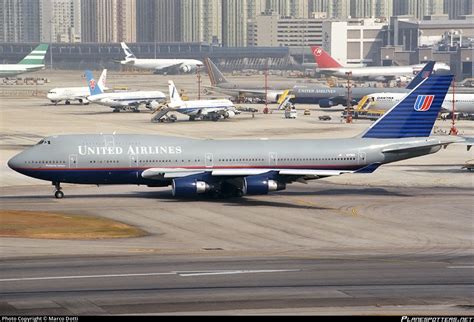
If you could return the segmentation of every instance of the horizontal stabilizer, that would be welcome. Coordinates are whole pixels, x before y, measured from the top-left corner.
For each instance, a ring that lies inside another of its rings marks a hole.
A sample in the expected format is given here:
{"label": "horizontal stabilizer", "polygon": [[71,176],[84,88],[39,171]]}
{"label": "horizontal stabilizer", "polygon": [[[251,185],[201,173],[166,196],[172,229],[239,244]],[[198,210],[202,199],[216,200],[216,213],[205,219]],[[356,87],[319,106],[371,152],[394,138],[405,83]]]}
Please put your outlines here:
{"label": "horizontal stabilizer", "polygon": [[375,171],[381,164],[380,162],[376,162],[368,165],[360,169],[355,171],[354,173],[371,173]]}

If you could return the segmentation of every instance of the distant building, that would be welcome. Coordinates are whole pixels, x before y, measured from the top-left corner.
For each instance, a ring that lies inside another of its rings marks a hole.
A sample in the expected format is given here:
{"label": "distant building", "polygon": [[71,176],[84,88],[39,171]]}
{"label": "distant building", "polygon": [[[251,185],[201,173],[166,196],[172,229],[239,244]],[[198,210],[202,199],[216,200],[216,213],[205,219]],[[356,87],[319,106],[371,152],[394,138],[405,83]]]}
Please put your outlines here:
{"label": "distant building", "polygon": [[39,0],[0,0],[0,42],[40,42],[40,27],[39,16],[40,18],[39,10],[40,4]]}
{"label": "distant building", "polygon": [[70,43],[81,42],[81,13],[80,0],[42,0],[40,3],[40,20],[41,42]]}
{"label": "distant building", "polygon": [[282,17],[276,13],[270,12],[266,14],[257,16],[249,25],[248,40],[248,46],[258,46],[275,47],[279,46],[298,47],[304,47],[312,45],[322,45],[322,27],[323,19],[301,18]]}
{"label": "distant building", "polygon": [[222,46],[227,47],[240,47],[247,46],[248,13],[248,5],[247,0],[222,0]]}
{"label": "distant building", "polygon": [[81,35],[84,42],[98,42],[102,43],[111,42],[136,42],[136,0],[81,0]]}
{"label": "distant building", "polygon": [[387,27],[387,23],[382,23],[375,19],[363,19],[361,20],[337,21],[324,21],[322,25],[322,40],[323,48],[342,64],[359,64],[378,65],[380,62],[380,48],[384,46],[384,40]]}
{"label": "distant building", "polygon": [[[410,15],[415,17],[421,20],[424,16],[437,15],[444,14],[445,0],[397,0],[393,2],[393,16],[404,15]],[[454,2],[459,0],[448,0]]]}
{"label": "distant building", "polygon": [[444,12],[449,15],[449,19],[458,19],[462,16],[469,15],[473,15],[474,13],[474,1],[472,0],[445,0],[444,7]]}

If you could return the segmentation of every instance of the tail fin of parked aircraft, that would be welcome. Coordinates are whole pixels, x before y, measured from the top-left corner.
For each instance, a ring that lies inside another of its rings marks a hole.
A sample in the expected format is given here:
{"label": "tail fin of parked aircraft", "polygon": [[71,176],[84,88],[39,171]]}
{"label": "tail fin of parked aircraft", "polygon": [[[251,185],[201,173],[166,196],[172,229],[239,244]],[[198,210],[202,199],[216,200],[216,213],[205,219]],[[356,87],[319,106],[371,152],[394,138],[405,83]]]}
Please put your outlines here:
{"label": "tail fin of parked aircraft", "polygon": [[168,81],[169,87],[170,105],[173,106],[182,106],[184,103],[181,98],[178,91],[175,86],[173,81]]}
{"label": "tail fin of parked aircraft", "polygon": [[435,121],[440,111],[447,92],[453,79],[453,75],[432,75],[424,80],[403,99],[396,104],[370,127],[367,131],[362,134],[362,138],[392,138],[415,137],[429,137]]}
{"label": "tail fin of parked aircraft", "polygon": [[126,42],[121,42],[121,46],[124,51],[124,52],[126,56],[125,58],[128,59],[135,59],[136,57],[133,53],[125,43]]}
{"label": "tail fin of parked aircraft", "polygon": [[318,65],[319,68],[337,68],[344,67],[332,57],[325,51],[320,47],[316,46],[312,46],[311,48],[315,61]]}
{"label": "tail fin of parked aircraft", "polygon": [[412,80],[406,87],[406,89],[413,89],[421,83],[424,79],[428,77],[432,74],[435,63],[435,61],[428,61],[421,71],[420,70]]}
{"label": "tail fin of parked aircraft", "polygon": [[19,64],[30,65],[40,65],[44,64],[44,59],[49,45],[47,44],[40,44],[38,46],[19,62]]}
{"label": "tail fin of parked aircraft", "polygon": [[98,85],[103,92],[106,88],[107,69],[103,69],[103,70],[100,76],[98,83]]}
{"label": "tail fin of parked aircraft", "polygon": [[224,76],[213,62],[208,58],[207,59],[206,57],[205,62],[207,68],[211,83],[212,87],[223,83],[228,83]]}
{"label": "tail fin of parked aircraft", "polygon": [[88,85],[90,92],[91,95],[95,95],[103,93],[103,92],[100,87],[101,86],[98,86],[95,80],[91,71],[90,70],[86,70],[85,73],[88,84]]}

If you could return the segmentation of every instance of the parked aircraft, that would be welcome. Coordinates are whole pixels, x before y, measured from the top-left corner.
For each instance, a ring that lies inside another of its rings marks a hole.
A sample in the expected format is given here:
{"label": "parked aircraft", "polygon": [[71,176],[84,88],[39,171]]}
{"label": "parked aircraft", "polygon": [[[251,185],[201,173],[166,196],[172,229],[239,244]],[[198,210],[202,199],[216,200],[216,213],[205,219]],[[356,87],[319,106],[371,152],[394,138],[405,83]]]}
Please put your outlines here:
{"label": "parked aircraft", "polygon": [[205,194],[216,196],[230,196],[257,195],[285,189],[287,184],[351,173],[371,173],[381,165],[437,152],[444,146],[462,139],[457,137],[430,137],[433,126],[453,77],[452,75],[434,75],[425,80],[358,137],[342,139],[247,140],[242,139],[222,140],[206,140],[154,135],[103,135],[89,134],[49,136],[9,160],[8,165],[11,169],[28,176],[52,182],[56,188],[55,197],[60,199],[64,196],[59,183],[94,184],[134,184],[155,187],[171,185],[174,197],[195,197]]}
{"label": "parked aircraft", "polygon": [[164,93],[160,91],[132,91],[122,92],[104,93],[100,87],[95,84],[97,84],[90,70],[85,71],[89,89],[91,94],[91,95],[87,97],[87,101],[111,107],[114,112],[119,112],[122,110],[130,110],[135,112],[139,112],[139,106],[144,105],[149,109],[158,107],[161,101],[163,101],[166,97]]}
{"label": "parked aircraft", "polygon": [[[368,95],[366,109],[387,110],[396,103],[400,101],[407,94],[397,93],[383,92],[385,93],[376,93]],[[455,112],[461,113],[474,114],[474,94],[459,93],[454,95],[455,108]],[[453,108],[453,94],[447,94],[442,104],[442,110],[449,112],[452,112]]]}
{"label": "parked aircraft", "polygon": [[[341,87],[335,87],[327,88],[316,85],[307,84],[309,85],[302,84],[300,85],[295,85],[292,90],[294,97],[289,100],[293,103],[318,104],[322,108],[332,107],[341,104],[345,106],[347,105],[347,100],[348,92],[347,88]],[[407,94],[410,90],[414,88],[424,79],[432,73],[435,62],[430,60],[405,88],[390,88],[390,92]],[[364,96],[379,92],[384,92],[388,89],[377,87],[353,87],[350,89],[351,105],[356,105]]]}
{"label": "parked aircraft", "polygon": [[295,84],[295,82],[270,82],[265,90],[264,80],[258,82],[247,81],[244,83],[237,83],[228,81],[214,63],[209,58],[205,58],[205,62],[208,72],[211,84],[210,89],[220,93],[226,94],[235,97],[254,97],[265,98],[265,93],[267,93],[267,100],[272,103],[277,102],[279,98],[284,92],[286,90],[292,88]]}
{"label": "parked aircraft", "polygon": [[[81,104],[87,104],[90,102],[86,99],[90,95],[90,91],[88,86],[83,87],[74,87],[56,88],[52,89],[48,92],[47,97],[52,103],[56,104],[64,100],[66,105],[69,105],[71,101],[77,101]],[[103,92],[106,90],[106,81],[107,69],[104,69],[101,75],[97,84]]]}
{"label": "parked aircraft", "polygon": [[143,69],[151,69],[155,71],[155,73],[168,73],[174,71],[178,71],[184,73],[188,73],[193,71],[197,68],[203,66],[203,64],[201,61],[193,59],[141,59],[136,57],[125,43],[121,41],[121,46],[124,51],[126,56],[124,60],[120,61],[121,64],[138,68]]}
{"label": "parked aircraft", "polygon": [[[311,49],[316,62],[318,66],[317,72],[330,76],[333,76],[347,79],[347,72],[351,73],[350,79],[356,79],[369,80],[386,81],[414,75],[418,73],[423,68],[423,64],[404,66],[382,66],[360,67],[353,67],[343,66],[320,47],[314,45]],[[444,63],[436,63],[434,67],[435,72],[443,70],[445,72],[450,72],[450,67]]]}
{"label": "parked aircraft", "polygon": [[39,70],[44,69],[44,58],[48,49],[48,44],[40,44],[17,64],[0,64],[0,77],[7,77],[14,76],[25,73],[29,72],[33,72]]}
{"label": "parked aircraft", "polygon": [[168,81],[169,87],[170,103],[167,105],[168,111],[175,111],[189,116],[189,120],[194,120],[199,119],[216,121],[222,117],[227,118],[233,117],[241,112],[236,110],[235,106],[230,100],[226,99],[198,100],[183,101],[180,96],[178,91],[175,86],[173,81]]}

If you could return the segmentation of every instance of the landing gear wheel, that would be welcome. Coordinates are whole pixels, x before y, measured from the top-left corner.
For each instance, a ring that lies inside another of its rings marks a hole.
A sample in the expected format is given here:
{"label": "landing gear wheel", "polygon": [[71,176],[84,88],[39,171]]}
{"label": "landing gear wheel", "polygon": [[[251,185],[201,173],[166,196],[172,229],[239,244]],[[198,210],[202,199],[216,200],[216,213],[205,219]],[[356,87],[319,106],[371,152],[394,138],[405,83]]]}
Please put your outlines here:
{"label": "landing gear wheel", "polygon": [[64,197],[64,193],[61,191],[59,190],[55,192],[55,198],[60,199],[62,199]]}

